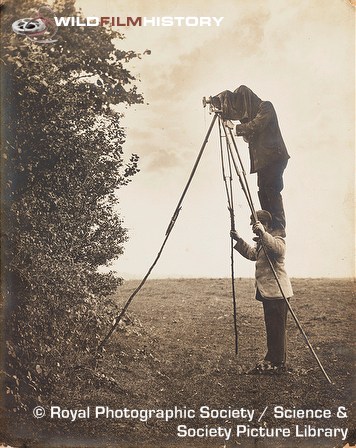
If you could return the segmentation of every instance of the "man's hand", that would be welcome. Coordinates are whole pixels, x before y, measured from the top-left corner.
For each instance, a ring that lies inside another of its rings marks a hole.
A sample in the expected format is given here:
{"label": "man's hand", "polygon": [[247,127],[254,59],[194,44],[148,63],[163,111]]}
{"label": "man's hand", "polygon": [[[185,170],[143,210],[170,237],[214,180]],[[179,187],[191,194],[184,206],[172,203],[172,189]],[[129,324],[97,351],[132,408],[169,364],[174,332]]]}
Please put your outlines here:
{"label": "man's hand", "polygon": [[235,240],[237,241],[240,237],[239,236],[237,232],[235,231],[230,231],[230,237]]}
{"label": "man's hand", "polygon": [[237,125],[236,126],[236,135],[239,136],[245,136],[246,134],[246,130],[244,125],[243,124],[239,124]]}
{"label": "man's hand", "polygon": [[266,231],[263,225],[260,221],[256,221],[253,225],[252,229],[255,234],[258,235],[263,235],[265,232]]}
{"label": "man's hand", "polygon": [[224,120],[224,126],[232,130],[234,129],[234,124],[229,120]]}

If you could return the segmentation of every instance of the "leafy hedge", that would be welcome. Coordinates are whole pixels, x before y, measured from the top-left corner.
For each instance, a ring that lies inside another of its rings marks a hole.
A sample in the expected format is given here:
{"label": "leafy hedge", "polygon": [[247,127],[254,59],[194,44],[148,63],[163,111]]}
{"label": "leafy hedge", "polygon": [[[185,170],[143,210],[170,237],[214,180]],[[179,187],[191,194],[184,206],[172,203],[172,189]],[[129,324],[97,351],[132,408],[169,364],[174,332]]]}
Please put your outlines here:
{"label": "leafy hedge", "polygon": [[[121,255],[128,234],[118,213],[118,189],[126,185],[138,171],[138,156],[134,153],[126,161],[123,152],[125,135],[120,123],[121,115],[116,106],[120,104],[128,105],[144,101],[134,85],[135,79],[125,67],[126,62],[139,54],[117,50],[112,39],[121,39],[122,35],[104,27],[61,27],[56,35],[57,43],[40,45],[12,32],[11,25],[17,19],[35,14],[32,0],[9,0],[2,10],[2,111],[2,230],[3,292],[5,300],[6,378],[7,407],[17,411],[51,399],[52,387],[66,376],[71,368],[85,359],[85,354],[93,353],[117,310],[109,298],[121,281],[112,273],[99,273],[99,268]],[[52,8],[59,16],[78,16],[73,0],[56,1]]]}

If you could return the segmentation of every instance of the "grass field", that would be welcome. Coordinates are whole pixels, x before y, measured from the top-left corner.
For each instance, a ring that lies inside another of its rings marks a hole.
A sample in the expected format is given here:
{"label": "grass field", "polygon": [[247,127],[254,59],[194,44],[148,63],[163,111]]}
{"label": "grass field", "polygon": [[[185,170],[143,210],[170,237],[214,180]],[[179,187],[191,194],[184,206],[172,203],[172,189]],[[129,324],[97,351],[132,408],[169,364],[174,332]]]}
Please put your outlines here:
{"label": "grass field", "polygon": [[[57,395],[55,404],[68,408],[107,406],[111,409],[171,409],[176,407],[195,411],[195,417],[164,420],[154,417],[143,423],[136,418],[80,419],[73,422],[66,420],[30,420],[31,432],[37,435],[27,446],[84,447],[210,447],[342,447],[354,443],[352,408],[353,404],[355,355],[355,315],[353,301],[353,281],[334,279],[293,279],[294,296],[292,306],[333,383],[328,384],[291,317],[288,323],[288,357],[289,373],[275,376],[245,374],[265,354],[265,338],[262,305],[254,299],[254,283],[252,279],[237,279],[237,312],[239,335],[239,354],[235,356],[231,291],[230,279],[173,279],[169,280],[149,280],[129,308],[129,316],[108,342],[104,356],[96,368],[96,380],[87,372],[73,375],[74,391],[69,395]],[[326,409],[331,411],[331,418],[277,418],[273,411],[274,405],[290,409]],[[236,425],[247,425],[251,428],[287,428],[291,433],[286,437],[245,436],[236,434]],[[202,405],[214,410],[245,409],[256,412],[252,420],[227,416],[202,418],[199,410]],[[178,437],[177,425],[185,425],[193,431],[198,427],[208,432],[212,428],[232,429],[228,440],[223,436],[195,437]],[[296,424],[302,433],[307,426],[314,428],[348,428],[347,440],[342,440],[341,433],[334,437],[311,437],[295,433]],[[137,281],[126,281],[117,294],[118,303],[123,304],[137,285]],[[338,407],[344,407],[347,417],[336,416]],[[28,422],[20,421],[25,437]],[[14,421],[14,431],[18,431],[19,423]],[[100,372],[106,373],[100,382]]]}

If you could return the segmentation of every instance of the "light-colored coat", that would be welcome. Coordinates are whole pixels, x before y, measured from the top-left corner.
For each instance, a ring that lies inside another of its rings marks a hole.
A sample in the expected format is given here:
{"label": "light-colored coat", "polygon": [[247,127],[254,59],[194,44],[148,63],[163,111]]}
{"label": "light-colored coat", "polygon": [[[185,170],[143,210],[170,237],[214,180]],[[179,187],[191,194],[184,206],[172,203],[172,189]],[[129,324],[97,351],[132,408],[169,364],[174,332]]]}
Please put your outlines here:
{"label": "light-colored coat", "polygon": [[[256,246],[252,247],[241,238],[239,237],[234,247],[241,255],[250,260],[256,261],[255,280],[256,287],[263,298],[270,299],[283,299],[280,289],[273,273],[267,259],[263,247],[259,241]],[[286,298],[290,298],[293,294],[291,283],[285,269],[284,263],[286,246],[283,238],[279,236],[273,236],[266,231],[261,237],[265,247],[276,273],[284,294]]]}

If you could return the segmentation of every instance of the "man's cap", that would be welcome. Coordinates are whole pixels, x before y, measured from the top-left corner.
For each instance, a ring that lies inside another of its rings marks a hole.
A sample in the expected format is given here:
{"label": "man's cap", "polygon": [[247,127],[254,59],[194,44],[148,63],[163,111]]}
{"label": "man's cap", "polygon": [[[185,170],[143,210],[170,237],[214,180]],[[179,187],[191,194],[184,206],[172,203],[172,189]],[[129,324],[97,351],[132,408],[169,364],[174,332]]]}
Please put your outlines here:
{"label": "man's cap", "polygon": [[[268,211],[264,210],[260,210],[256,211],[257,218],[261,223],[270,225],[272,222],[272,217],[270,213]],[[251,215],[251,220],[253,220],[253,215]]]}

